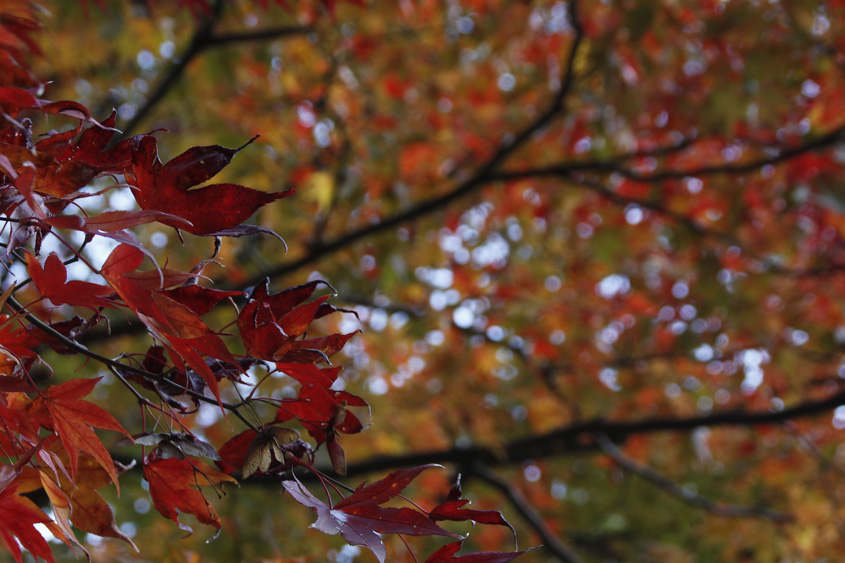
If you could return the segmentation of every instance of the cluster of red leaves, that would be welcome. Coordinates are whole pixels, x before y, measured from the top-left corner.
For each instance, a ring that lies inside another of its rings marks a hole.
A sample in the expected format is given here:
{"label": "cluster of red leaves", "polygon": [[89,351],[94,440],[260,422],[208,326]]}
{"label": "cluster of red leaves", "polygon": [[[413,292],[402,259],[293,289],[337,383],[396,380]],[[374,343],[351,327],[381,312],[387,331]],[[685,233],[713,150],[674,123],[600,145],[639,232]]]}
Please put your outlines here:
{"label": "cluster of red leaves", "polygon": [[[447,501],[426,514],[410,508],[397,508],[381,506],[398,495],[423,471],[436,465],[426,465],[391,473],[386,478],[371,484],[362,484],[353,493],[334,504],[325,504],[296,480],[284,482],[285,489],[300,503],[313,509],[317,514],[317,521],[312,526],[328,534],[340,534],[350,545],[363,545],[370,549],[382,563],[386,557],[386,550],[380,534],[391,533],[416,536],[421,535],[434,535],[460,539],[461,537],[436,525],[437,520],[467,520],[510,527],[499,512],[462,510],[462,515],[453,510],[452,503],[457,501],[462,505],[469,501],[459,501],[460,486],[456,485]],[[510,561],[525,552],[471,554],[455,558],[451,557],[461,548],[461,542],[455,542],[440,549],[428,559],[427,563],[456,560],[463,561]]]}
{"label": "cluster of red leaves", "polygon": [[[114,114],[99,122],[78,102],[45,100],[27,64],[27,57],[40,52],[30,36],[39,27],[29,2],[6,2],[0,10],[0,150],[0,229],[7,262],[23,263],[31,279],[8,287],[0,298],[0,307],[9,311],[0,317],[0,453],[0,536],[18,563],[22,560],[21,546],[38,557],[53,562],[52,552],[35,525],[43,525],[69,546],[83,548],[73,529],[131,541],[117,529],[111,509],[96,490],[112,482],[119,490],[118,477],[122,470],[93,429],[111,430],[127,436],[118,444],[148,447],[141,464],[156,510],[189,531],[177,518],[184,512],[219,530],[222,522],[201,490],[255,475],[288,479],[283,486],[297,502],[318,511],[316,528],[372,550],[381,562],[387,557],[380,533],[460,537],[438,526],[439,520],[464,520],[508,526],[500,513],[466,510],[458,488],[429,514],[420,509],[383,507],[428,466],[395,472],[379,482],[362,486],[336,504],[322,502],[294,477],[296,467],[322,476],[311,466],[314,448],[325,444],[336,473],[345,474],[346,460],[337,435],[359,433],[364,425],[352,409],[369,407],[361,397],[333,388],[341,368],[324,367],[355,333],[308,336],[313,321],[340,310],[329,304],[330,295],[313,296],[321,280],[271,294],[267,281],[248,296],[239,291],[221,291],[198,285],[202,263],[188,273],[160,267],[130,229],[151,221],[199,236],[244,236],[266,231],[243,223],[260,208],[292,192],[268,193],[233,184],[205,185],[254,139],[237,149],[212,146],[193,147],[164,164],[159,160],[157,139],[149,134],[119,140]],[[257,399],[278,405],[274,419],[241,432],[218,449],[194,436],[179,419],[189,408],[182,401],[209,401],[238,414],[238,408],[221,400],[221,381],[238,382],[254,366],[299,382],[298,396],[282,399],[258,396],[260,382],[244,402]],[[144,431],[132,437],[108,411],[86,400],[100,379],[73,379],[50,385],[32,375],[37,364],[51,372],[42,354],[44,346],[62,354],[83,354],[103,363],[138,397],[141,409],[154,409],[165,426],[183,428],[181,432]],[[77,342],[80,336],[105,320],[104,311],[113,309],[143,324],[155,342],[143,353],[112,360],[96,355]],[[85,213],[77,200],[101,197],[112,188],[90,192],[91,182],[106,175],[130,185],[140,210]],[[107,237],[119,243],[98,269],[85,260],[66,234],[79,231],[86,242],[96,237]],[[56,237],[72,260],[81,260],[106,283],[69,279],[65,261],[55,251],[42,258],[40,248],[46,237]],[[248,298],[234,321],[239,333],[231,336],[213,328],[202,318],[221,302]],[[436,552],[429,561],[508,561],[522,552],[452,557],[462,545],[458,541]],[[38,132],[36,124],[49,114],[72,124],[61,131]],[[23,494],[42,489],[51,503],[51,518]],[[19,304],[14,294],[23,288],[39,297],[28,306]],[[297,431],[281,424],[296,421],[315,443],[303,441]],[[193,10],[202,11],[205,2],[186,2]],[[142,397],[140,386],[160,402]],[[213,459],[220,469],[194,458]],[[54,320],[70,309],[75,315]],[[148,258],[153,267],[141,269]]]}

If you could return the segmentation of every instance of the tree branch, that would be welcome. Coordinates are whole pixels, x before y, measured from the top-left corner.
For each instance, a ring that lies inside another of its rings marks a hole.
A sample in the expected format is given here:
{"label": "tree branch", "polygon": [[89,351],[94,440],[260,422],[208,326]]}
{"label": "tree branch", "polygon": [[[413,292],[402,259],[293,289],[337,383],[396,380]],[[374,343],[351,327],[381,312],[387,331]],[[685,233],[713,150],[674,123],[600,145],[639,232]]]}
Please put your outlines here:
{"label": "tree branch", "polygon": [[267,277],[274,278],[286,275],[369,236],[389,230],[446,207],[450,203],[471,193],[494,179],[493,171],[510,155],[565,109],[565,102],[574,85],[574,61],[583,38],[583,30],[578,19],[577,9],[578,3],[574,0],[568,3],[570,19],[574,34],[566,64],[566,71],[560,89],[556,92],[547,109],[515,135],[501,144],[490,159],[479,167],[468,179],[460,183],[449,192],[420,203],[373,224],[346,233],[312,248],[310,252],[298,259],[267,270],[252,278],[241,286],[248,287],[255,286]]}
{"label": "tree branch", "polygon": [[138,110],[128,124],[124,126],[119,139],[124,139],[132,135],[138,127],[152,111],[165,97],[181,78],[190,62],[208,48],[252,41],[263,41],[307,34],[314,32],[313,28],[306,26],[286,26],[241,32],[214,34],[213,29],[220,17],[224,3],[216,1],[212,14],[199,25],[187,47],[175,60],[145,102]]}
{"label": "tree branch", "polygon": [[219,18],[223,3],[217,2],[211,15],[200,23],[187,47],[177,58],[175,63],[171,66],[152,92],[127,125],[123,126],[119,139],[129,138],[147,116],[170,91],[178,81],[191,61],[207,46],[214,26]]}
{"label": "tree branch", "polygon": [[230,44],[239,43],[270,40],[294,36],[305,35],[315,31],[313,27],[291,25],[293,26],[285,26],[247,31],[215,34],[208,39],[206,47],[216,47]]}
{"label": "tree branch", "polygon": [[730,163],[702,166],[683,170],[671,169],[648,174],[641,174],[618,164],[626,158],[617,157],[612,159],[561,163],[520,170],[512,170],[496,173],[492,179],[506,181],[530,178],[567,175],[574,172],[616,173],[634,181],[654,183],[667,180],[723,174],[742,174],[757,171],[764,166],[778,164],[800,155],[829,147],[842,140],[845,126],[837,128],[822,136],[795,147],[787,148],[772,147],[768,150],[778,151],[774,156],[758,158],[743,163],[731,164]]}
{"label": "tree branch", "polygon": [[543,519],[542,515],[536,510],[520,491],[481,463],[471,465],[470,472],[466,477],[476,476],[489,484],[504,494],[518,513],[537,533],[543,541],[543,547],[552,555],[559,558],[565,563],[580,563],[580,559],[570,548],[563,544]]}
{"label": "tree branch", "polygon": [[[779,154],[769,157],[759,158],[745,163],[708,166],[684,170],[669,170],[647,175],[639,174],[619,164],[625,161],[646,156],[661,155],[682,150],[692,144],[692,138],[686,138],[676,145],[620,155],[613,159],[571,162],[522,170],[495,172],[496,168],[511,154],[565,109],[565,101],[574,84],[574,61],[583,33],[577,18],[577,2],[570,2],[570,18],[573,23],[574,36],[562,85],[545,111],[509,141],[502,144],[490,159],[471,176],[446,193],[419,203],[373,224],[352,230],[314,247],[306,254],[299,258],[267,270],[247,281],[243,287],[255,286],[264,279],[285,276],[363,239],[400,226],[435,212],[491,182],[540,177],[559,176],[568,177],[575,172],[617,173],[634,180],[644,182],[656,182],[669,179],[720,174],[740,174],[755,171],[766,165],[774,165],[808,152],[824,149],[841,140],[845,130],[844,126],[797,147],[783,149],[772,147]],[[623,199],[618,203],[635,203],[640,206],[667,214],[697,232],[712,234],[723,240],[735,241],[730,235],[710,229],[682,215],[670,211],[652,202]],[[838,267],[803,271],[792,271],[784,268],[783,273],[799,276],[840,271]],[[621,197],[605,188],[602,192],[609,197]]]}
{"label": "tree branch", "polygon": [[658,201],[640,199],[621,195],[606,187],[600,182],[590,178],[576,178],[570,173],[561,173],[560,178],[598,194],[618,206],[634,205],[646,209],[671,220],[686,228],[696,235],[710,237],[725,244],[738,247],[748,257],[759,262],[766,267],[762,272],[799,278],[814,277],[820,277],[835,274],[845,270],[845,264],[839,263],[833,263],[807,268],[795,268],[782,265],[772,258],[761,255],[751,250],[741,241],[729,232],[718,230],[703,224],[691,217],[673,210]]}
{"label": "tree branch", "polygon": [[[12,297],[9,297],[6,302],[11,309],[19,313],[34,326],[44,333],[79,353],[108,367],[113,374],[126,386],[141,403],[150,403],[128,381],[121,372],[127,372],[154,379],[158,376],[136,367],[101,355],[89,349],[81,343],[64,335],[28,311]],[[223,408],[231,412],[249,427],[255,429],[254,425],[238,410],[244,404],[235,405],[209,398],[202,394],[184,387],[184,393],[200,401]],[[161,380],[179,387],[179,385],[165,377],[161,377]]]}
{"label": "tree branch", "polygon": [[571,424],[549,432],[515,439],[495,449],[475,446],[387,456],[378,456],[347,466],[347,475],[352,476],[381,471],[387,468],[408,467],[433,463],[453,463],[468,466],[477,461],[492,466],[514,464],[533,459],[541,459],[575,453],[593,452],[600,448],[596,440],[601,434],[616,443],[622,443],[630,436],[663,432],[690,432],[699,427],[747,426],[779,424],[789,420],[817,415],[829,411],[845,403],[845,390],[824,399],[808,400],[778,411],[756,411],[732,410],[706,415],[686,417],[655,417],[638,420],[622,420],[612,421],[599,418]]}
{"label": "tree branch", "polygon": [[655,470],[628,457],[604,435],[597,435],[596,441],[600,448],[623,468],[643,478],[669,494],[689,504],[705,510],[715,515],[730,518],[762,518],[777,521],[784,521],[792,519],[791,514],[756,506],[746,506],[718,503],[698,494],[687,491],[664,475]]}
{"label": "tree branch", "polygon": [[569,22],[573,31],[573,39],[570,47],[565,65],[565,73],[560,88],[553,98],[549,107],[508,142],[503,143],[496,152],[490,161],[483,166],[478,173],[479,176],[485,177],[518,148],[524,144],[537,132],[547,125],[559,114],[565,110],[567,98],[575,83],[575,62],[584,34],[578,15],[578,0],[571,0],[568,4],[568,10]]}

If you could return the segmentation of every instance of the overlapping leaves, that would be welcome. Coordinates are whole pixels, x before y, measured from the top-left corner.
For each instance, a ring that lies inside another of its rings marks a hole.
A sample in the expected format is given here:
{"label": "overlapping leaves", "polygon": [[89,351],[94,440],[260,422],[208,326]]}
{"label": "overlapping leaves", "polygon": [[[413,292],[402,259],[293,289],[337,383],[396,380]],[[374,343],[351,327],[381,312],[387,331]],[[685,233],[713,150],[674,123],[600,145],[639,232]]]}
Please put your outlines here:
{"label": "overlapping leaves", "polygon": [[[231,183],[207,184],[256,138],[235,150],[217,145],[191,147],[163,164],[157,140],[151,133],[121,140],[115,126],[115,112],[98,122],[80,102],[45,100],[45,88],[32,74],[27,60],[40,52],[32,37],[38,26],[33,3],[11,1],[0,6],[0,186],[0,212],[6,261],[22,263],[30,279],[7,288],[0,297],[0,448],[10,463],[0,465],[0,536],[16,561],[22,561],[22,547],[37,558],[54,561],[50,548],[35,525],[42,525],[73,549],[83,548],[74,530],[132,542],[116,525],[112,511],[97,489],[115,484],[124,468],[114,461],[97,430],[109,430],[126,436],[117,445],[145,448],[141,466],[155,509],[188,532],[179,515],[183,513],[220,530],[222,522],[202,489],[237,482],[231,475],[289,478],[294,470],[313,471],[314,450],[325,446],[336,473],[346,473],[346,457],[337,437],[364,430],[359,415],[368,405],[362,398],[336,386],[340,369],[330,361],[356,333],[312,335],[314,321],[341,310],[330,304],[331,294],[314,295],[325,282],[314,281],[272,294],[268,282],[255,288],[230,324],[238,327],[232,335],[207,316],[216,305],[244,298],[244,292],[217,290],[200,285],[204,261],[188,273],[160,266],[131,229],[152,222],[197,235],[223,237],[268,232],[260,226],[243,224],[261,207],[292,194],[293,190],[270,193]],[[323,503],[294,478],[283,485],[295,500],[318,512],[317,529],[370,548],[382,562],[387,556],[380,533],[461,537],[438,526],[437,519],[470,520],[500,524],[495,515],[461,508],[465,501],[453,498],[430,514],[410,508],[384,506],[430,465],[396,472],[356,491],[334,505]],[[144,415],[155,413],[153,425],[132,437],[108,411],[88,400],[100,379],[75,378],[62,367],[60,383],[48,384],[52,372],[43,355],[47,347],[59,354],[81,354],[108,367],[133,392]],[[184,399],[208,403],[207,390],[220,408],[237,413],[254,398],[275,405],[271,421],[256,421],[218,449],[191,433],[180,416],[190,410]],[[104,358],[79,343],[80,336],[105,321],[105,309],[116,310],[144,326],[153,340],[146,353]],[[246,385],[250,369],[288,377],[298,384],[296,397],[262,397],[259,382],[238,406],[224,403],[221,391],[226,380]],[[110,211],[104,197],[112,188],[129,186],[140,210]],[[99,268],[82,251],[99,236],[118,243]],[[50,517],[23,494],[42,491],[51,507]],[[68,266],[73,261],[89,268],[87,279],[76,279]],[[295,430],[280,423],[300,424],[316,445],[312,448]],[[42,242],[50,236],[62,252],[41,253]],[[57,129],[38,131],[45,115],[57,122]],[[33,298],[28,305],[17,303],[19,294]],[[89,317],[62,315],[72,309]],[[215,460],[218,469],[196,458]]]}
{"label": "overlapping leaves", "polygon": [[323,502],[315,496],[298,481],[288,481],[284,483],[285,490],[289,493],[300,503],[314,510],[318,515],[313,527],[327,534],[339,534],[352,545],[362,545],[371,550],[382,563],[386,560],[386,550],[380,533],[392,533],[410,535],[431,535],[457,538],[461,537],[438,526],[423,513],[409,508],[394,508],[381,506],[386,502],[397,496],[420,472],[433,466],[422,466],[413,469],[398,471],[373,484],[360,486],[354,493],[332,506]]}

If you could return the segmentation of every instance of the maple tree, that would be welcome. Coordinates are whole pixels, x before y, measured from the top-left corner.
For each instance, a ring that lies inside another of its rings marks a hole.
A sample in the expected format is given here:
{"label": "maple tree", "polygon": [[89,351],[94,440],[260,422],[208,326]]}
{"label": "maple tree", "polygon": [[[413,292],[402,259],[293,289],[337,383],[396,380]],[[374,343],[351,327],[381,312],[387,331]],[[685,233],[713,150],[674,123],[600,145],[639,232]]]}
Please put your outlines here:
{"label": "maple tree", "polygon": [[11,557],[54,560],[68,551],[96,559],[213,560],[460,561],[561,560],[813,560],[843,548],[842,432],[845,428],[843,281],[845,213],[837,178],[843,173],[843,3],[718,0],[584,2],[483,0],[448,2],[210,0],[77,2],[0,0],[0,242],[3,248],[0,342],[0,534]]}

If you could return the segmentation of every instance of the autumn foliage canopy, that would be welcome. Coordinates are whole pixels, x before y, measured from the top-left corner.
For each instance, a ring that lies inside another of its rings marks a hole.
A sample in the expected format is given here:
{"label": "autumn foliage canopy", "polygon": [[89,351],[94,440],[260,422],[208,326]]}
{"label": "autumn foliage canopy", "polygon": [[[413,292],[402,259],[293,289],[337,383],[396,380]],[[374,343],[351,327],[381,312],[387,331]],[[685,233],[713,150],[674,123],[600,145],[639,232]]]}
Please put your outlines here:
{"label": "autumn foliage canopy", "polygon": [[828,556],[845,548],[842,432],[845,428],[843,281],[845,258],[845,121],[843,17],[840,2],[771,3],[737,0],[578,2],[293,0],[59,1],[0,0],[0,538],[16,563],[30,556],[53,562],[68,552],[96,560],[336,560],[504,562],[514,560],[771,560]]}

